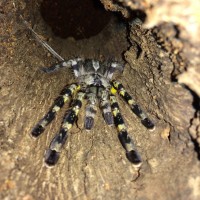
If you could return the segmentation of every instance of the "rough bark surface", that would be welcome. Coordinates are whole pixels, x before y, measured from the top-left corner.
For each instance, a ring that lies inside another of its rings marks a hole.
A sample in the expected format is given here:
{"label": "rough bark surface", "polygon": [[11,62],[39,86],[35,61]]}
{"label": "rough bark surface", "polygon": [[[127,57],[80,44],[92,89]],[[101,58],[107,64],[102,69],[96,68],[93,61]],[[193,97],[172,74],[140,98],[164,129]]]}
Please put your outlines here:
{"label": "rough bark surface", "polygon": [[[198,83],[197,77],[198,69],[189,64],[187,55],[192,55],[185,48],[189,43],[176,35],[183,30],[178,29],[176,25],[166,23],[148,30],[143,28],[140,20],[134,20],[126,26],[124,21],[120,23],[114,19],[97,35],[90,38],[77,41],[72,38],[63,40],[54,36],[42,19],[39,12],[40,1],[31,1],[27,3],[15,0],[13,5],[13,1],[1,1],[0,6],[0,78],[0,170],[0,199],[18,199],[29,200],[40,199],[45,200],[50,199],[134,199],[138,200],[153,199],[169,200],[174,199],[187,199],[196,200],[200,199],[200,165],[195,148],[195,144],[191,139],[190,134],[195,142],[199,142],[199,113],[194,102],[199,94],[199,88],[193,82],[187,83],[191,78]],[[66,59],[76,56],[82,56],[86,58],[113,59],[126,63],[123,74],[117,77],[156,124],[155,132],[150,132],[143,127],[137,117],[133,115],[126,104],[118,98],[122,113],[125,119],[130,134],[134,139],[143,160],[143,164],[140,170],[136,171],[126,157],[123,149],[119,143],[116,128],[106,126],[99,111],[94,129],[87,133],[83,128],[83,122],[84,112],[81,112],[77,125],[73,127],[67,143],[63,150],[58,164],[53,168],[48,168],[44,165],[43,158],[44,153],[47,148],[52,137],[59,129],[62,117],[68,106],[67,104],[41,137],[35,140],[30,137],[31,129],[46,112],[64,86],[75,81],[69,70],[65,70],[52,74],[45,74],[40,71],[40,67],[49,66],[57,61],[41,47],[28,32],[19,18],[20,13],[30,21],[38,33],[48,40],[50,45]],[[116,5],[109,1],[104,1],[105,7],[111,6],[117,11],[127,12],[122,1]],[[190,90],[177,82],[172,82],[178,77],[179,82],[184,83],[198,95],[194,97]],[[199,57],[195,57],[195,63],[200,63]],[[198,55],[197,50],[192,56]]]}

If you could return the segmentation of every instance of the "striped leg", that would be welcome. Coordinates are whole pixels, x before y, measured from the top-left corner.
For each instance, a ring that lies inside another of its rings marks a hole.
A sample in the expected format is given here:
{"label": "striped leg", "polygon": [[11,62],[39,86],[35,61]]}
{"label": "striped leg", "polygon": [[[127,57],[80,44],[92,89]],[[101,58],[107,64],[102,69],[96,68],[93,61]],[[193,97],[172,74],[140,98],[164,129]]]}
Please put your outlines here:
{"label": "striped leg", "polygon": [[116,89],[122,98],[128,103],[130,107],[133,112],[134,113],[141,119],[141,123],[148,129],[151,131],[155,130],[155,126],[154,124],[146,115],[142,110],[139,105],[137,105],[135,101],[133,99],[126,91],[121,83],[117,81],[113,81],[112,83],[114,87],[113,89],[112,87],[113,90]]}
{"label": "striped leg", "polygon": [[88,101],[88,103],[86,107],[86,113],[84,125],[86,130],[91,130],[94,124],[94,118],[96,114],[97,110],[96,102],[97,100],[96,94],[97,96],[97,87],[90,87],[89,92],[87,95]]}
{"label": "striped leg", "polygon": [[80,89],[80,86],[76,84],[71,84],[70,86],[66,88],[61,92],[59,97],[57,98],[52,106],[48,112],[39,122],[33,129],[31,133],[33,137],[37,137],[44,131],[46,126],[55,118],[56,112],[57,112],[62,108],[64,104],[76,91]]}
{"label": "striped leg", "polygon": [[113,95],[111,95],[110,98],[112,111],[114,116],[114,122],[117,128],[119,133],[118,136],[121,143],[123,147],[126,151],[126,155],[129,161],[133,163],[134,167],[138,168],[141,166],[142,162],[141,158],[134,144],[134,143],[128,134],[126,127],[124,123],[124,121],[120,112],[118,104],[115,96]]}
{"label": "striped leg", "polygon": [[63,61],[54,65],[50,67],[44,67],[43,66],[42,71],[46,73],[50,73],[55,72],[62,68],[67,68],[71,67],[74,68],[74,66],[77,66],[78,61],[82,60],[79,58],[75,59],[71,59],[66,61]]}
{"label": "striped leg", "polygon": [[123,66],[120,64],[116,62],[112,62],[107,71],[106,70],[106,74],[103,76],[107,77],[107,79],[111,80],[113,75],[116,70],[123,71]]}
{"label": "striped leg", "polygon": [[73,102],[72,104],[72,108],[67,111],[65,115],[62,123],[61,128],[58,134],[56,134],[56,135],[51,142],[50,146],[45,155],[45,162],[48,166],[52,166],[56,164],[59,158],[59,154],[60,154],[62,148],[66,141],[68,136],[68,132],[72,127],[74,123],[77,119],[78,114],[80,109],[81,108],[83,99],[85,95],[86,94],[82,92],[78,92],[77,97]]}
{"label": "striped leg", "polygon": [[46,73],[51,73],[57,71],[62,68],[66,67],[70,67],[71,65],[71,60],[67,61],[63,61],[54,65],[53,65],[50,67],[43,67],[41,70]]}
{"label": "striped leg", "polygon": [[101,90],[99,91],[100,95],[99,93],[100,99],[100,107],[102,110],[103,115],[105,122],[109,125],[110,125],[114,124],[112,112],[110,103],[109,99],[109,95],[108,91],[104,90],[106,89],[100,88]]}

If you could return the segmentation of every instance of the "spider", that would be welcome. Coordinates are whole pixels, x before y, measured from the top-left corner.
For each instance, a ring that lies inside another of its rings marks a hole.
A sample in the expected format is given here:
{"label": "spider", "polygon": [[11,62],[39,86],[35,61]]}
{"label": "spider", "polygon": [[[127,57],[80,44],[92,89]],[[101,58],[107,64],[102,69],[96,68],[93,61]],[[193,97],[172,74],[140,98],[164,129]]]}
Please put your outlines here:
{"label": "spider", "polygon": [[47,113],[33,129],[31,133],[33,137],[37,137],[44,131],[46,126],[54,119],[56,114],[71,97],[73,99],[69,108],[65,114],[59,131],[52,140],[48,149],[45,155],[45,163],[49,166],[54,166],[58,161],[61,150],[67,139],[70,130],[76,121],[84,99],[87,99],[87,104],[85,110],[85,115],[84,126],[86,130],[91,130],[94,124],[94,120],[97,109],[97,101],[99,104],[106,124],[110,125],[115,124],[118,130],[118,138],[126,152],[126,155],[129,161],[137,168],[141,166],[142,160],[131,138],[128,133],[115,96],[116,92],[121,96],[130,107],[133,113],[135,113],[140,119],[142,124],[148,129],[152,131],[155,127],[153,123],[141,109],[127,92],[121,83],[116,80],[112,80],[113,74],[116,70],[123,71],[123,66],[116,62],[106,61],[102,62],[90,59],[78,58],[64,61],[47,68],[43,68],[43,71],[49,73],[56,71],[64,67],[71,68],[78,82],[65,87]]}
{"label": "spider", "polygon": [[97,101],[99,104],[105,121],[109,126],[114,124],[117,128],[119,141],[126,152],[126,156],[136,169],[142,165],[142,160],[140,154],[139,154],[133,141],[129,135],[118,105],[115,95],[117,92],[129,106],[133,113],[140,118],[142,124],[151,131],[155,130],[155,125],[147,116],[128,93],[120,82],[112,78],[115,71],[123,71],[123,65],[117,62],[105,61],[101,61],[90,59],[77,58],[68,60],[65,60],[58,54],[44,41],[37,34],[29,25],[27,21],[20,16],[24,24],[32,33],[35,37],[37,41],[56,57],[61,62],[50,67],[41,69],[47,73],[55,72],[61,68],[71,68],[77,81],[77,82],[65,87],[47,113],[36,125],[32,130],[31,134],[33,137],[37,137],[43,133],[47,125],[50,124],[55,117],[57,113],[70,98],[72,99],[70,107],[66,112],[63,119],[60,130],[53,138],[48,149],[45,154],[45,163],[50,167],[54,166],[58,161],[61,150],[67,140],[68,134],[73,125],[77,120],[80,109],[81,109],[83,100],[87,98],[87,103],[85,111],[85,115],[84,126],[86,130],[91,130],[94,124],[94,120],[97,109]]}

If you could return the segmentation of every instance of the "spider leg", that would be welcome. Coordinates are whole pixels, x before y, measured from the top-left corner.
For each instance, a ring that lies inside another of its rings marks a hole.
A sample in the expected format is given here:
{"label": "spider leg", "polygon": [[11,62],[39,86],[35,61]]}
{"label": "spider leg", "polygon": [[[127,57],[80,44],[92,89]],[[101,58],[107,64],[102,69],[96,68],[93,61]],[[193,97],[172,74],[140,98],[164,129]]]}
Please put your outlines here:
{"label": "spider leg", "polygon": [[67,61],[63,61],[54,65],[53,65],[50,67],[43,67],[41,70],[46,73],[51,73],[57,71],[62,68],[69,67],[71,67],[71,60]]}
{"label": "spider leg", "polygon": [[93,86],[95,87],[90,87],[89,89],[89,93],[87,93],[88,103],[86,107],[86,113],[84,125],[86,130],[91,130],[94,124],[94,118],[96,114],[97,110],[96,102],[97,100],[97,96],[96,98],[97,92],[97,87]]}
{"label": "spider leg", "polygon": [[119,133],[118,132],[118,137],[123,147],[126,151],[126,155],[129,161],[133,163],[134,167],[138,168],[141,166],[142,162],[141,158],[135,146],[133,141],[128,134],[126,127],[124,123],[124,121],[119,109],[119,105],[118,104],[115,96],[114,95],[110,95],[110,99],[111,103],[112,111],[114,118],[114,122],[117,128]]}
{"label": "spider leg", "polygon": [[105,122],[109,125],[115,124],[114,123],[111,107],[109,99],[109,94],[107,90],[103,88],[99,88],[100,103],[100,107],[102,110],[103,115]]}
{"label": "spider leg", "polygon": [[116,89],[120,95],[126,102],[127,103],[128,103],[130,107],[133,112],[134,113],[141,119],[141,123],[148,129],[151,131],[155,130],[155,126],[154,124],[146,115],[142,110],[139,105],[137,105],[135,101],[133,99],[126,91],[121,83],[117,81],[112,81],[112,82],[114,89]]}
{"label": "spider leg", "polygon": [[48,166],[52,166],[56,164],[59,158],[60,153],[62,148],[66,141],[68,136],[68,132],[72,127],[74,123],[77,119],[77,117],[81,107],[82,107],[82,102],[85,95],[86,94],[82,92],[78,92],[77,94],[77,98],[73,101],[72,106],[66,113],[63,120],[59,133],[55,135],[55,136],[51,142],[49,148],[46,152],[45,157],[45,162]]}
{"label": "spider leg", "polygon": [[71,84],[70,86],[66,88],[61,92],[59,97],[54,101],[54,103],[48,112],[39,122],[33,129],[31,133],[31,134],[33,137],[37,137],[44,131],[46,126],[54,119],[57,112],[62,108],[64,104],[76,91],[80,89],[80,86],[76,84]]}
{"label": "spider leg", "polygon": [[106,74],[104,75],[107,79],[111,80],[113,75],[116,70],[123,71],[123,66],[120,64],[116,62],[112,62],[107,71],[106,70]]}
{"label": "spider leg", "polygon": [[51,66],[52,67],[43,67],[41,70],[46,73],[50,73],[55,72],[61,69],[62,68],[68,68],[72,67],[74,71],[75,70],[77,69],[74,69],[74,67],[76,68],[78,61],[82,60],[80,59],[82,58],[78,58],[76,59],[72,59],[65,61],[65,60],[61,62]]}

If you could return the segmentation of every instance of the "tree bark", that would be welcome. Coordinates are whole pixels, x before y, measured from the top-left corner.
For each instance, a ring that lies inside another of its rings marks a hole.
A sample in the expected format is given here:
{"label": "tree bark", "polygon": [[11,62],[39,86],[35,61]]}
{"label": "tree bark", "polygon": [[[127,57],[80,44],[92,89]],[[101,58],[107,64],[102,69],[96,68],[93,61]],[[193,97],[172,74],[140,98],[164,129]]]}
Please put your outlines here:
{"label": "tree bark", "polygon": [[[74,40],[73,38],[61,39],[55,36],[41,17],[40,12],[41,0],[28,2],[22,0],[4,1],[0,2],[0,44],[0,112],[0,199],[21,199],[25,200],[46,199],[129,199],[133,200],[158,199],[166,200],[177,199],[187,199],[196,200],[200,198],[200,166],[198,158],[199,154],[199,95],[199,63],[198,38],[191,38],[184,26],[174,22],[171,17],[168,21],[162,23],[157,19],[149,25],[149,13],[151,8],[149,1],[140,1],[141,5],[135,1],[111,1],[101,0],[107,10],[122,12],[120,23],[114,16],[107,26],[98,35],[82,40]],[[65,111],[70,104],[66,105],[42,135],[36,140],[30,137],[31,130],[41,117],[45,114],[64,86],[76,81],[69,70],[62,70],[53,74],[42,74],[41,67],[49,66],[57,62],[42,46],[37,44],[19,17],[21,15],[30,22],[38,34],[46,40],[62,56],[67,59],[80,56],[85,58],[106,59],[113,59],[126,64],[125,65],[123,74],[116,74],[116,79],[120,81],[137,102],[155,123],[157,128],[154,132],[150,132],[144,128],[137,117],[133,115],[127,105],[118,97],[119,104],[129,132],[142,156],[143,162],[141,169],[136,170],[126,158],[124,150],[119,143],[115,127],[110,127],[106,125],[99,110],[96,118],[95,127],[89,132],[83,129],[84,108],[80,114],[77,124],[72,128],[67,142],[62,152],[58,164],[53,168],[46,167],[43,160],[44,154],[54,134],[58,132]],[[168,4],[163,5],[163,14],[169,9]],[[159,9],[157,0],[151,12]],[[147,21],[138,20],[145,13]]]}

